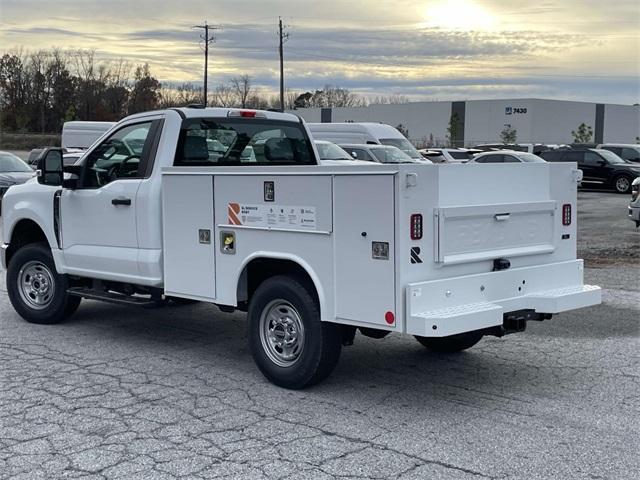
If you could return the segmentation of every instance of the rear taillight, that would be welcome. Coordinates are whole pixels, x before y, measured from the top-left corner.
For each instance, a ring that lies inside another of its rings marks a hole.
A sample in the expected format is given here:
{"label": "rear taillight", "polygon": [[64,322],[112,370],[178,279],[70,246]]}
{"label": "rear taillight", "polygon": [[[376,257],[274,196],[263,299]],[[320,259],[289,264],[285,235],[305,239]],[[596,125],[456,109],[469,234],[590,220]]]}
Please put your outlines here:
{"label": "rear taillight", "polygon": [[562,208],[562,222],[563,226],[567,226],[571,225],[572,219],[572,208],[571,204],[564,204]]}
{"label": "rear taillight", "polygon": [[422,239],[423,233],[423,219],[422,214],[412,214],[410,224],[410,234],[411,240],[418,240]]}

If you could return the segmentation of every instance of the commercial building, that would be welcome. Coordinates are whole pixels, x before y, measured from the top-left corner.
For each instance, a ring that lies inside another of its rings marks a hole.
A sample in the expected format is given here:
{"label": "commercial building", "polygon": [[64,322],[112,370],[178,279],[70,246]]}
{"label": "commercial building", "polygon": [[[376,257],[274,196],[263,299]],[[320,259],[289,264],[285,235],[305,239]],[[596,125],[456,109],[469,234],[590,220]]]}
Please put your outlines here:
{"label": "commercial building", "polygon": [[640,134],[640,106],[623,105],[527,98],[522,99],[421,102],[361,107],[317,108],[298,109],[293,111],[309,122],[380,122],[395,126],[402,125],[413,144],[439,146],[447,144],[448,128],[453,122],[452,135],[453,143],[458,146],[471,146],[479,144],[500,142],[500,134],[506,128],[515,129],[518,143],[568,144],[574,140],[571,134],[582,122],[593,129],[593,143],[611,142],[636,143]]}

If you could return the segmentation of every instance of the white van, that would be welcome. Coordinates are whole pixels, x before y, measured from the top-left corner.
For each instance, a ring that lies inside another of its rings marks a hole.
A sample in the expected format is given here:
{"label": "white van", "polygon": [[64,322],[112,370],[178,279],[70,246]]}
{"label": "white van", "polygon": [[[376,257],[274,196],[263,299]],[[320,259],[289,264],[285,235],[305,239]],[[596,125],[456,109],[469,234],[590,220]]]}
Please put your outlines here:
{"label": "white van", "polygon": [[73,148],[85,149],[89,147],[100,137],[116,123],[114,122],[88,121],[70,121],[64,123],[62,133],[61,146],[68,149]]}
{"label": "white van", "polygon": [[324,140],[339,144],[378,144],[394,146],[400,149],[409,155],[413,160],[424,161],[424,158],[410,142],[395,128],[389,125],[380,123],[307,123],[307,126],[315,140]]}

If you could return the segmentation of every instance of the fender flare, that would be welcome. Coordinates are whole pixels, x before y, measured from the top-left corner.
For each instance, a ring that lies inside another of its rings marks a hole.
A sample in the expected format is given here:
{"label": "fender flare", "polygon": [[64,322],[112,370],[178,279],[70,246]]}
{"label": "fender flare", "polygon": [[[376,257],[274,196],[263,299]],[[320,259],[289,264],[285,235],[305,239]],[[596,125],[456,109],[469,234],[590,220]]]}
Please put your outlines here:
{"label": "fender flare", "polygon": [[309,276],[313,283],[318,297],[321,319],[324,319],[327,312],[326,296],[319,277],[311,266],[305,260],[298,256],[293,254],[281,252],[267,251],[257,251],[246,257],[241,264],[235,276],[235,282],[236,288],[235,301],[237,306],[237,288],[242,273],[250,262],[257,259],[286,260],[294,263],[301,267]]}

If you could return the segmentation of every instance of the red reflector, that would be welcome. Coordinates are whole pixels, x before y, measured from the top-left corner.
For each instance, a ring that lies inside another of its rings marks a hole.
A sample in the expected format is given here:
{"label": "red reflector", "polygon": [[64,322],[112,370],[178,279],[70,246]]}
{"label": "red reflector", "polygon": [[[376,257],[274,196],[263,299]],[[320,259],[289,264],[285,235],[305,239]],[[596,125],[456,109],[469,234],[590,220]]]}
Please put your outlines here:
{"label": "red reflector", "polygon": [[244,111],[240,111],[240,116],[244,118],[252,118],[256,117],[256,111],[250,111],[242,110]]}
{"label": "red reflector", "polygon": [[389,311],[388,310],[385,314],[385,319],[386,323],[391,325],[392,324],[395,322],[395,317],[393,312]]}
{"label": "red reflector", "polygon": [[411,240],[418,240],[422,239],[423,235],[423,218],[421,214],[412,214],[410,218],[411,218],[410,225],[410,236]]}
{"label": "red reflector", "polygon": [[571,204],[564,204],[562,208],[562,225],[567,226],[571,225],[572,218],[572,208]]}

